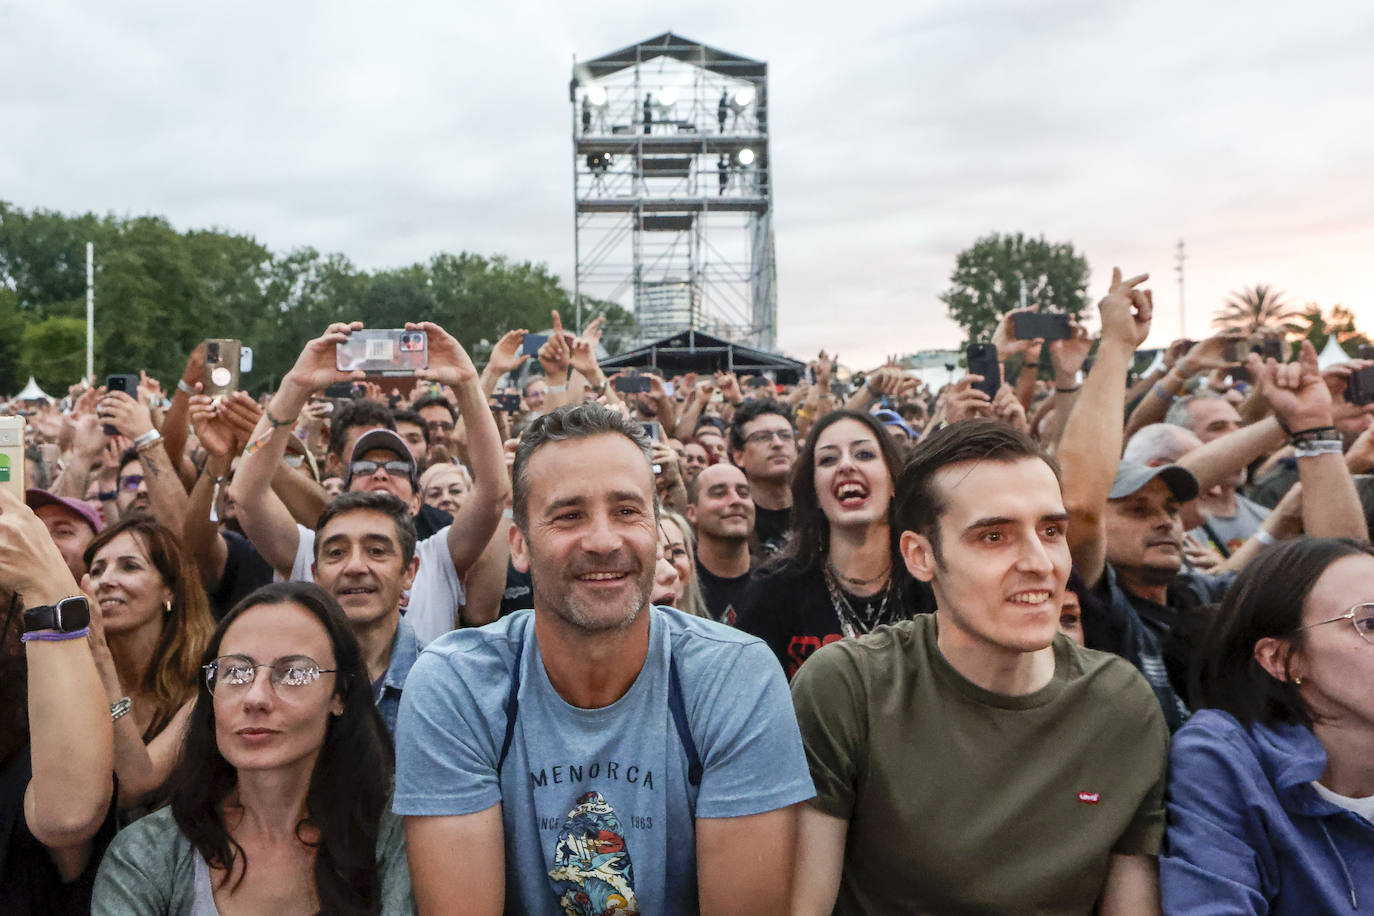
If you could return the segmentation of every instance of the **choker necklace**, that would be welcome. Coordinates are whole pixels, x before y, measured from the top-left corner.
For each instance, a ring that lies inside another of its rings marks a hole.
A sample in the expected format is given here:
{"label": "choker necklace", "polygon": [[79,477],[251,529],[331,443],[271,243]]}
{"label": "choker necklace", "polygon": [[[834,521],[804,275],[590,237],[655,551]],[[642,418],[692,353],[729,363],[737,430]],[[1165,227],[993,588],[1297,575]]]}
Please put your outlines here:
{"label": "choker necklace", "polygon": [[[831,572],[831,564],[827,562],[823,574],[831,602],[836,615],[842,636],[850,638],[870,632],[876,627],[883,624],[895,623],[898,618],[895,605],[892,613],[888,614],[888,606],[893,584],[890,579],[881,591],[881,601],[875,608],[872,602],[865,601],[862,610],[855,608],[848,598]],[[869,597],[877,599],[877,594]]]}
{"label": "choker necklace", "polygon": [[832,576],[847,583],[860,586],[873,584],[882,580],[890,574],[890,570],[884,570],[873,577],[868,579],[851,577],[843,574],[836,568],[831,558],[827,557],[826,562],[828,570]]}

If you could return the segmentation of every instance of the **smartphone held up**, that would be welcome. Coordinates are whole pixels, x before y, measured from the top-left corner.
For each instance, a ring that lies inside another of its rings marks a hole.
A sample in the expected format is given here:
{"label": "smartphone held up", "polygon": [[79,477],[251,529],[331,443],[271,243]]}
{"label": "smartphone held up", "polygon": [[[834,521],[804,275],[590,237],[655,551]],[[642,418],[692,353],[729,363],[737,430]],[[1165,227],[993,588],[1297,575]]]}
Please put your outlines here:
{"label": "smartphone held up", "polygon": [[421,330],[387,329],[359,329],[351,332],[347,339],[336,344],[336,368],[340,371],[350,372],[361,371],[369,375],[393,377],[413,375],[416,370],[428,368],[427,334]]}
{"label": "smartphone held up", "polygon": [[0,416],[0,487],[10,491],[22,502],[25,492],[25,442],[26,422],[23,416]]}

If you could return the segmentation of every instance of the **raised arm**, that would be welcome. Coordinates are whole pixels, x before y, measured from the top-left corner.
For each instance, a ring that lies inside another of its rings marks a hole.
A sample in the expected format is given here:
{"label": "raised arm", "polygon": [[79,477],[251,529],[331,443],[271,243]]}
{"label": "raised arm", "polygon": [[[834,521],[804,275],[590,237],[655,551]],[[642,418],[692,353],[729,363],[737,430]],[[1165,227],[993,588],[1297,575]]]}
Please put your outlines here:
{"label": "raised arm", "polygon": [[121,392],[111,392],[100,400],[97,410],[103,421],[115,427],[120,434],[132,440],[138,453],[148,490],[151,512],[158,522],[173,531],[180,531],[183,525],[186,511],[186,490],[164,447],[160,434],[154,427],[149,407]]}
{"label": "raised arm", "polygon": [[519,353],[527,329],[517,329],[506,332],[492,349],[487,366],[483,370],[481,378],[483,393],[489,397],[495,393],[496,387],[501,376],[520,367],[529,359],[529,355]]}
{"label": "raised arm", "polygon": [[1086,329],[1076,321],[1071,321],[1073,336],[1067,339],[1050,341],[1049,346],[1054,377],[1055,390],[1051,402],[1053,412],[1049,427],[1041,431],[1041,441],[1051,448],[1057,448],[1068,417],[1071,413],[1081,390],[1078,375],[1091,349],[1093,342]]}
{"label": "raised arm", "polygon": [[1164,376],[1152,386],[1132,413],[1126,428],[1127,439],[1143,426],[1162,421],[1171,403],[1183,394],[1188,380],[1201,373],[1237,365],[1235,361],[1228,359],[1228,351],[1241,339],[1234,336],[1218,336],[1195,343],[1176,359],[1171,356],[1187,341],[1175,341],[1166,353],[1166,363],[1172,363]]}
{"label": "raised arm", "polygon": [[206,345],[203,340],[193,350],[188,359],[176,389],[172,394],[171,401],[162,428],[165,448],[169,459],[175,464],[179,463],[183,455],[189,423],[189,402],[196,385],[202,381]]}
{"label": "raised arm", "polygon": [[[35,640],[25,643],[28,684],[27,697],[32,775],[24,794],[24,817],[31,833],[47,848],[64,880],[71,880],[83,871],[89,856],[88,842],[105,818],[113,788],[113,738],[110,716],[88,640],[80,637],[61,640]],[[25,608],[52,604],[81,592],[42,522],[14,494],[0,488],[0,584],[19,595]]]}
{"label": "raised arm", "polygon": [[207,455],[205,465],[190,494],[185,522],[182,531],[187,552],[193,558],[205,589],[210,592],[216,588],[223,574],[228,552],[223,537],[210,517],[217,482],[223,483],[230,469],[233,456],[239,449],[230,425],[214,410],[212,399],[200,393],[188,398],[188,416]]}
{"label": "raised arm", "polygon": [[426,322],[419,325],[407,323],[407,329],[424,329],[429,339],[429,368],[416,373],[419,377],[437,380],[451,387],[467,428],[469,455],[474,484],[452,524],[448,536],[448,546],[451,559],[460,577],[464,575],[483,551],[496,529],[510,495],[510,486],[501,438],[474,365],[461,344],[437,324]]}
{"label": "raised arm", "polygon": [[1070,515],[1069,538],[1074,561],[1089,587],[1096,584],[1106,564],[1105,511],[1110,489],[1118,467],[1123,446],[1124,401],[1127,373],[1136,347],[1148,336],[1153,308],[1149,293],[1136,288],[1149,277],[1146,273],[1123,281],[1119,267],[1113,269],[1111,289],[1099,304],[1102,323],[1102,334],[1096,362],[1065,425],[1058,452],[1062,472],[1065,505]]}
{"label": "raised arm", "polygon": [[335,348],[353,330],[361,329],[361,322],[347,323],[337,322],[330,325],[323,335],[309,342],[284,378],[268,409],[258,423],[244,452],[230,490],[236,504],[239,523],[260,554],[282,575],[289,575],[300,543],[294,519],[270,485],[277,467],[282,461],[296,419],[311,393],[336,381],[362,380],[363,372],[341,372],[336,369]]}

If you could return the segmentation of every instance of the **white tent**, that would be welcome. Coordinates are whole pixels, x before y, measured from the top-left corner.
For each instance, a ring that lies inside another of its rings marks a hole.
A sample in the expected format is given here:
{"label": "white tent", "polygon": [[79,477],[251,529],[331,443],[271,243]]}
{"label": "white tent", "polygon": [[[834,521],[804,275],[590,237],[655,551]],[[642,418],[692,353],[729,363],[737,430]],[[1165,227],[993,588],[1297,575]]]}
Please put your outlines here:
{"label": "white tent", "polygon": [[1318,363],[1320,368],[1324,370],[1336,364],[1349,361],[1351,357],[1342,349],[1335,334],[1330,334],[1323,349],[1318,355]]}
{"label": "white tent", "polygon": [[51,403],[53,400],[50,396],[43,392],[37,383],[35,378],[31,376],[23,390],[15,398],[24,401],[43,401]]}

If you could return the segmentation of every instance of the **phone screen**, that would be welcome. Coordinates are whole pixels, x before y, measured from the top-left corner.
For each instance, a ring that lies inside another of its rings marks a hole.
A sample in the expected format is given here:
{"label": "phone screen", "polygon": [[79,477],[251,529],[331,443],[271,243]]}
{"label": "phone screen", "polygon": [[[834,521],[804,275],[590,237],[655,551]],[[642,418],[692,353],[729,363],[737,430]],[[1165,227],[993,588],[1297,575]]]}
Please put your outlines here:
{"label": "phone screen", "polygon": [[537,358],[539,349],[549,340],[547,335],[532,334],[526,333],[523,338],[521,350],[522,354]]}
{"label": "phone screen", "polygon": [[25,495],[25,468],[24,451],[26,420],[20,416],[2,416],[0,420],[0,486],[10,491],[22,502]]}

